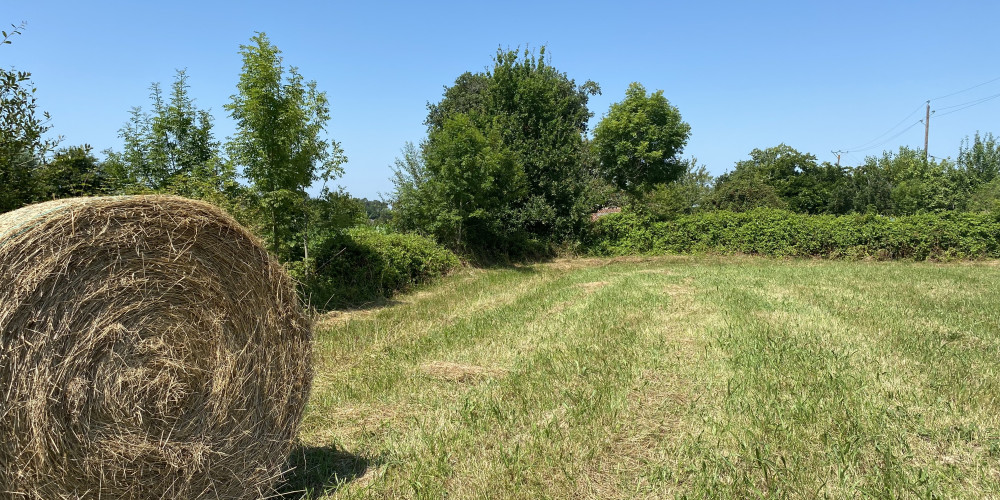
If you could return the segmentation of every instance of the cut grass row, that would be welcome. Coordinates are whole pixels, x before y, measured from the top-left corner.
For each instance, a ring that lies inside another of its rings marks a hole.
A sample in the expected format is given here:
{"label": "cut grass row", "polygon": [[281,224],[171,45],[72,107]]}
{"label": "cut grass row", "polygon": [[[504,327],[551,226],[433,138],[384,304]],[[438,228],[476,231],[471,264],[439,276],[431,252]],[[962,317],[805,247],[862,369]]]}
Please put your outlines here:
{"label": "cut grass row", "polygon": [[286,488],[307,491],[306,498],[412,497],[503,498],[547,497],[832,498],[984,498],[1000,496],[1000,287],[1000,268],[987,263],[947,264],[797,261],[728,257],[666,257],[649,259],[586,259],[507,269],[465,271],[381,309],[328,315],[317,328],[317,376],[304,425],[300,469]]}

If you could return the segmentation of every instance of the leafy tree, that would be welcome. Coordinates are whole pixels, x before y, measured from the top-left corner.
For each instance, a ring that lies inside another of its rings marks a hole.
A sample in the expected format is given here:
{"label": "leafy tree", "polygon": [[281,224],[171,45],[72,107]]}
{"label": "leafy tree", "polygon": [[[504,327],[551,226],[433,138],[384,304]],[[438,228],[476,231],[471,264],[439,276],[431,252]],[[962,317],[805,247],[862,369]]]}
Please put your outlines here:
{"label": "leafy tree", "polygon": [[358,199],[364,207],[365,214],[365,218],[376,223],[387,223],[391,218],[391,211],[388,203],[381,200],[372,200],[365,198]]}
{"label": "leafy tree", "polygon": [[864,164],[854,170],[852,176],[854,188],[854,205],[856,210],[880,213],[888,215],[902,215],[960,209],[964,207],[967,196],[959,187],[962,181],[960,172],[956,170],[955,165],[948,161],[924,160],[922,151],[903,146],[896,153],[885,151],[880,157],[873,156],[867,157]]}
{"label": "leafy tree", "polygon": [[1000,145],[990,132],[983,137],[977,131],[970,146],[968,136],[963,140],[959,152],[957,162],[959,169],[967,171],[972,179],[974,185],[989,183],[1000,174]]}
{"label": "leafy tree", "polygon": [[717,177],[711,199],[712,205],[719,210],[727,210],[739,212],[749,211],[758,207],[779,208],[787,208],[787,204],[777,191],[774,185],[765,176],[758,172],[740,172],[738,173],[727,173]]}
{"label": "leafy tree", "polygon": [[759,207],[789,208],[789,201],[797,195],[797,177],[816,168],[816,159],[813,155],[800,152],[784,144],[765,149],[754,149],[750,154],[750,159],[737,162],[733,171],[724,174],[717,179],[713,203],[719,208],[738,211],[744,211]]}
{"label": "leafy tree", "polygon": [[427,103],[428,113],[425,123],[430,131],[441,129],[449,116],[473,112],[478,113],[483,113],[487,111],[486,97],[490,87],[490,75],[486,73],[476,73],[466,72],[459,76],[451,87],[446,87],[443,99],[438,103]]}
{"label": "leafy tree", "polygon": [[298,243],[297,235],[308,222],[305,205],[305,188],[320,179],[326,181],[342,174],[341,164],[347,160],[338,143],[321,137],[330,115],[326,94],[317,90],[315,81],[306,82],[295,67],[284,69],[280,50],[272,44],[263,32],[252,37],[250,45],[241,45],[240,50],[243,60],[243,69],[234,95],[225,107],[237,124],[237,132],[227,146],[231,158],[243,171],[260,203],[268,243],[272,252],[285,259],[292,257],[292,247]]}
{"label": "leafy tree", "polygon": [[151,113],[145,113],[140,106],[131,110],[129,121],[120,129],[119,136],[124,140],[124,149],[120,154],[109,150],[105,169],[113,179],[113,190],[120,192],[148,191],[167,192],[198,198],[212,198],[214,194],[226,192],[235,188],[235,169],[220,158],[219,143],[215,140],[212,130],[213,122],[211,114],[206,110],[198,109],[189,95],[186,71],[179,70],[172,85],[169,100],[165,100],[160,85],[154,82],[150,87]]}
{"label": "leafy tree", "polygon": [[392,168],[393,172],[392,182],[394,187],[390,200],[392,208],[392,222],[395,227],[403,231],[412,231],[421,233],[425,235],[433,234],[431,223],[433,212],[437,211],[439,205],[433,190],[422,154],[412,142],[407,142],[401,150],[402,156],[397,157]]}
{"label": "leafy tree", "polygon": [[894,185],[894,180],[891,174],[879,164],[875,157],[868,157],[863,164],[853,169],[851,173],[851,178],[853,198],[851,203],[855,211],[865,213],[891,214],[893,210],[892,192]]}
{"label": "leafy tree", "polygon": [[363,224],[367,222],[364,206],[361,201],[351,196],[341,188],[335,191],[324,188],[317,197],[308,197],[305,202],[306,208],[306,216],[310,222],[304,226],[304,230],[309,232],[303,236],[303,241],[310,246],[303,248],[303,254],[307,256],[314,253],[315,249],[321,246],[326,239],[350,227]]}
{"label": "leafy tree", "polygon": [[[46,153],[56,146],[57,140],[45,139],[44,135],[49,129],[49,114],[44,112],[38,117],[35,89],[31,83],[29,72],[0,68],[0,212],[12,210],[33,202],[39,194],[34,171],[43,160]],[[2,31],[2,45],[10,44],[12,36],[20,34],[24,24],[20,26],[12,26],[12,32]]]}
{"label": "leafy tree", "polygon": [[422,171],[397,169],[397,189],[393,204],[395,219],[402,227],[412,226],[435,236],[452,247],[478,252],[521,252],[533,241],[551,243],[572,237],[581,229],[589,208],[582,196],[588,184],[584,135],[591,114],[586,106],[589,96],[599,92],[597,85],[589,81],[580,86],[546,62],[543,48],[537,56],[526,50],[522,52],[498,50],[491,69],[482,73],[467,73],[460,76],[438,104],[429,104],[427,141],[422,145]]}
{"label": "leafy tree", "polygon": [[57,151],[52,159],[39,167],[36,173],[41,199],[99,195],[107,193],[107,179],[102,167],[94,156],[89,145],[64,148]]}
{"label": "leafy tree", "polygon": [[704,165],[697,165],[697,158],[692,158],[684,162],[685,170],[676,181],[656,185],[642,197],[642,208],[657,219],[665,219],[706,210],[713,192],[712,184],[714,179]]}
{"label": "leafy tree", "polygon": [[447,118],[442,128],[433,134],[433,147],[426,150],[427,167],[437,200],[445,209],[436,214],[435,231],[440,240],[453,248],[464,249],[466,242],[486,242],[504,238],[520,229],[509,227],[511,206],[524,198],[527,189],[523,169],[514,160],[514,155],[504,148],[499,133],[494,129],[487,130],[488,135],[478,128],[467,114],[457,114]]}
{"label": "leafy tree", "polygon": [[784,208],[798,213],[815,214],[840,214],[849,212],[852,208],[853,193],[849,170],[827,162],[817,163],[815,155],[800,152],[784,144],[765,149],[754,149],[750,154],[750,159],[738,162],[733,171],[719,177],[713,197],[714,204],[720,208],[742,211],[758,207]]}
{"label": "leafy tree", "polygon": [[690,126],[682,121],[680,113],[663,95],[662,89],[649,94],[641,84],[634,82],[627,89],[624,101],[612,104],[608,112],[594,129],[593,145],[596,149],[602,172],[606,179],[618,188],[634,194],[647,190],[654,184],[671,182],[679,177],[685,170],[686,165],[679,157],[690,135]]}
{"label": "leafy tree", "polygon": [[850,178],[848,169],[826,162],[818,164],[813,161],[806,161],[799,165],[797,172],[789,179],[784,196],[790,210],[800,213],[813,214],[847,214],[853,209]]}

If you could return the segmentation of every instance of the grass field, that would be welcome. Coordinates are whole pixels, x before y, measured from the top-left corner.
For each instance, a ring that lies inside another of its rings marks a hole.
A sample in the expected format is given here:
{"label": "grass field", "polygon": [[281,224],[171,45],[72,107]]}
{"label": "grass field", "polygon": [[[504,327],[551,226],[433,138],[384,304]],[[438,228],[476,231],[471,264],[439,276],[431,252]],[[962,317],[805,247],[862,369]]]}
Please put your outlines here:
{"label": "grass field", "polygon": [[762,498],[1000,498],[1000,267],[991,262],[946,264],[777,260],[737,257],[669,257],[646,259],[569,260],[518,268],[464,271],[383,307],[328,315],[317,326],[317,373],[295,461],[300,467],[285,490],[306,490],[305,498],[537,498]]}

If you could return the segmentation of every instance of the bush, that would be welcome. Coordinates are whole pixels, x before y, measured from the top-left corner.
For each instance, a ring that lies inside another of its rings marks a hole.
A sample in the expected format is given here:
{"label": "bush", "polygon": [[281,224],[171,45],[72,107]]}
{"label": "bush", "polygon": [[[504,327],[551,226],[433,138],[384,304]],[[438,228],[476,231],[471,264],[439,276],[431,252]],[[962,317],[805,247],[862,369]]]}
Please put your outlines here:
{"label": "bush", "polygon": [[613,214],[600,218],[591,228],[585,246],[591,254],[606,255],[714,252],[780,256],[846,258],[909,259],[1000,258],[1000,213],[976,213],[950,212],[893,217],[870,214],[855,214],[839,216],[798,214],[780,209],[760,208],[745,212],[716,211],[684,216],[665,221],[657,221],[632,213]]}
{"label": "bush", "polygon": [[384,233],[372,228],[359,226],[341,232],[323,242],[311,263],[299,264],[294,267],[309,266],[313,271],[306,277],[300,268],[292,271],[303,281],[306,296],[310,304],[321,310],[339,307],[357,306],[390,297],[395,293],[415,285],[443,275],[460,265],[459,259],[451,252],[436,244],[431,240],[416,234]]}

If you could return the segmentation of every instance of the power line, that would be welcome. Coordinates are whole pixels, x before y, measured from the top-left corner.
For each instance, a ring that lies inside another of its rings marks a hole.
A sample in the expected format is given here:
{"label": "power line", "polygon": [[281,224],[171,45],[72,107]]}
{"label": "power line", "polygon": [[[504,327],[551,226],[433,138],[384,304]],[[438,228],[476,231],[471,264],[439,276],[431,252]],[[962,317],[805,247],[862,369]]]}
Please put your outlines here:
{"label": "power line", "polygon": [[909,119],[922,108],[924,107],[924,103],[922,103],[905,117],[886,131],[878,136],[856,147],[847,148],[847,151],[854,151],[863,150],[869,147],[873,143],[890,133]]}
{"label": "power line", "polygon": [[[1000,97],[1000,93],[985,97],[975,100],[960,104],[950,106],[942,108],[938,108],[938,110],[950,109],[952,110],[937,116],[940,117],[978,105]],[[951,109],[953,108],[957,108],[957,109]]]}
{"label": "power line", "polygon": [[918,120],[899,132],[885,140],[879,143],[862,148],[857,148],[847,151],[850,152],[860,152],[870,150],[882,146],[887,143],[893,140],[902,135],[917,125],[923,123],[923,120]]}
{"label": "power line", "polygon": [[[924,123],[926,128],[925,133],[925,157],[927,137],[929,130],[929,115],[934,112],[936,117],[945,116],[992,100],[1000,97],[1000,93],[957,104],[930,110],[930,101],[943,99],[967,92],[1000,80],[1000,76],[970,87],[954,92],[930,99],[925,103],[919,105],[904,118],[880,135],[858,146],[837,151],[832,151],[833,154],[838,155],[838,165],[840,154],[846,155],[852,152],[860,152],[870,150],[882,146],[905,133],[920,123]],[[918,120],[885,140],[877,143],[880,139],[891,133],[917,113],[926,103],[928,116],[926,120]],[[938,110],[951,110],[940,114],[936,114]]]}
{"label": "power line", "polygon": [[996,81],[1000,80],[1000,77],[998,77],[985,82],[984,82],[962,90],[945,95],[933,98],[929,100],[938,100],[942,99],[963,93],[988,84]]}

